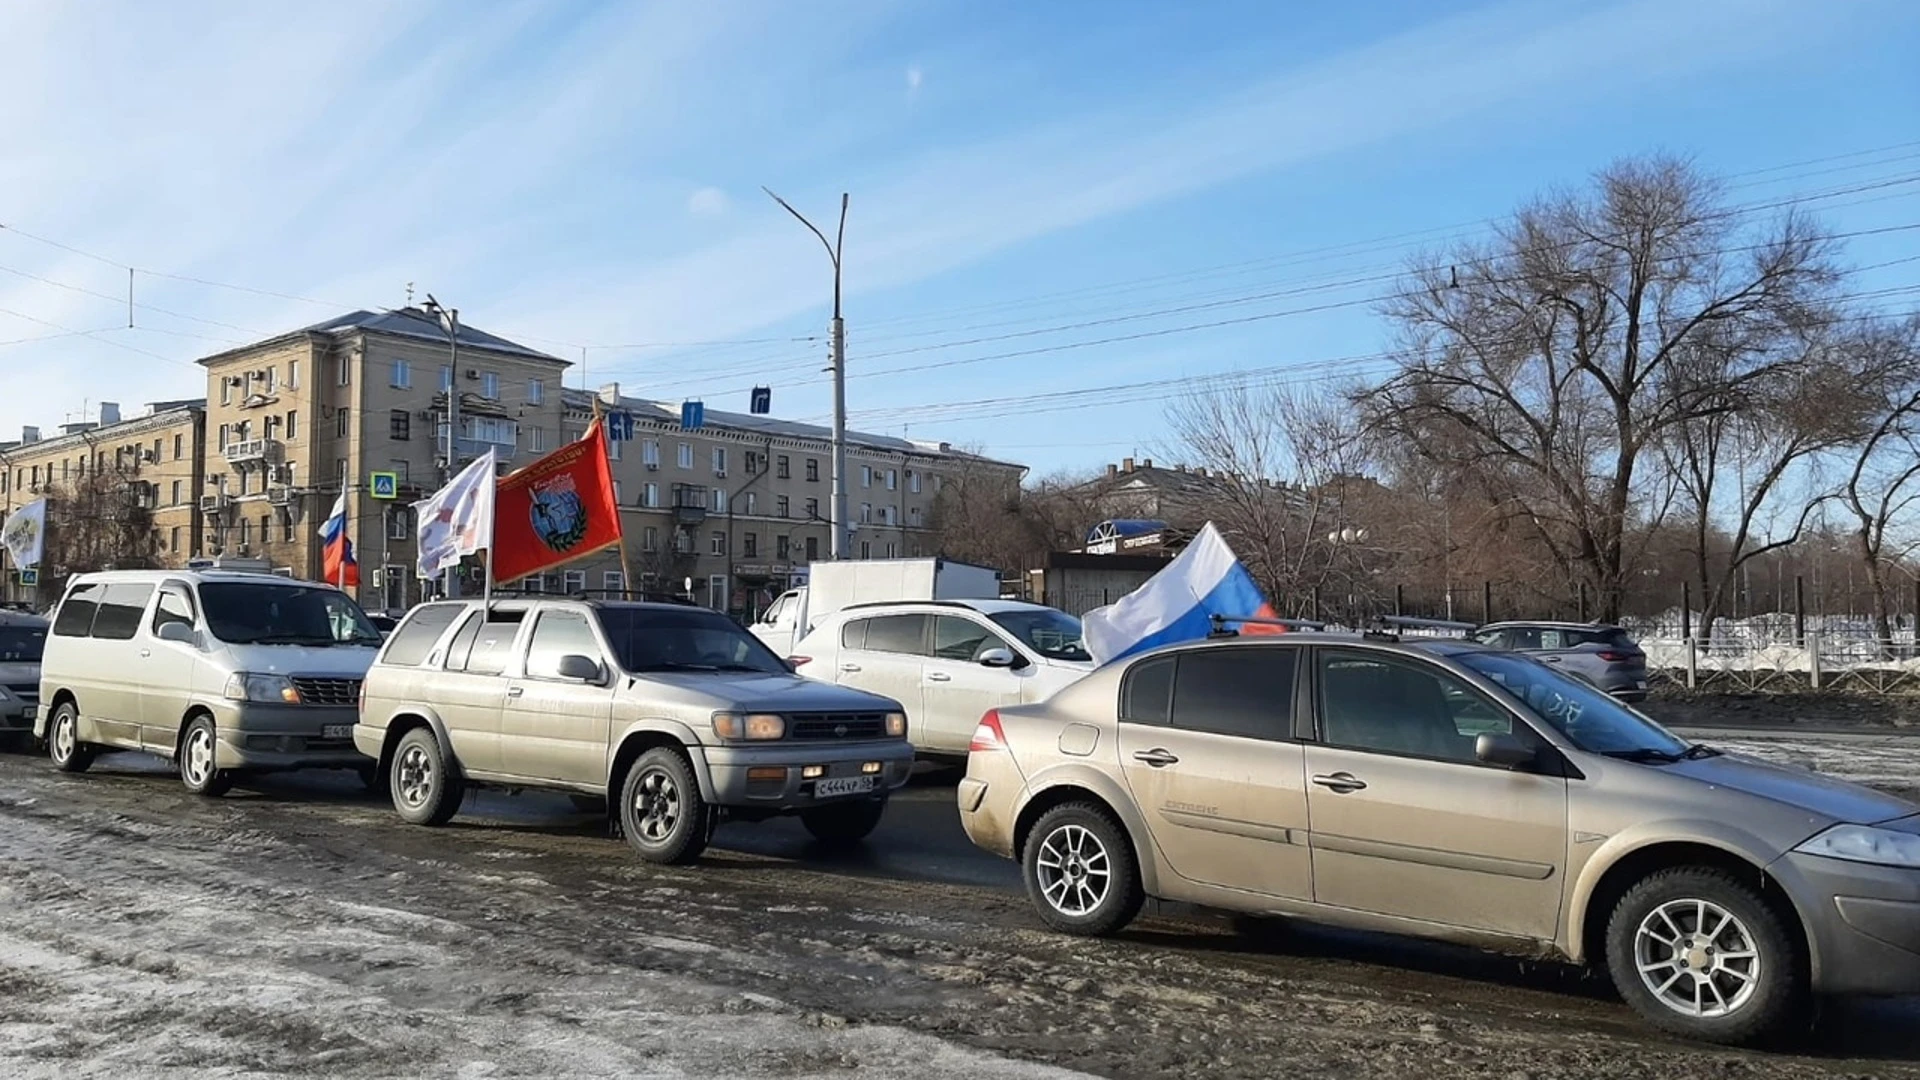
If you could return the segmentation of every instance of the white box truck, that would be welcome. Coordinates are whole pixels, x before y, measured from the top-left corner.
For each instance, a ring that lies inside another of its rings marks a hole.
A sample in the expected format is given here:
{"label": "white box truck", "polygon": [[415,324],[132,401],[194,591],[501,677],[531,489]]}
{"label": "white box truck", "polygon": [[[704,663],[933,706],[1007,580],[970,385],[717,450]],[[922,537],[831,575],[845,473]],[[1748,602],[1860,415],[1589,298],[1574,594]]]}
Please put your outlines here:
{"label": "white box truck", "polygon": [[810,566],[808,584],[782,594],[750,630],[782,657],[822,618],[851,605],[876,602],[1000,598],[1000,582],[997,570],[938,558],[893,559],[819,562]]}

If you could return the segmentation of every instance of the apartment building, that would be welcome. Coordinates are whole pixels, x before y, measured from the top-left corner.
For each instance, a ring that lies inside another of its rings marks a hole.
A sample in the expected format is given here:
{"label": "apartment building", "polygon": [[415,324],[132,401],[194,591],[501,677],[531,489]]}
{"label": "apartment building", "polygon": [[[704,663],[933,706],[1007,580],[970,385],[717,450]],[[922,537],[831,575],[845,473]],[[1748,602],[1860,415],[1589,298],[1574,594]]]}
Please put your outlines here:
{"label": "apartment building", "polygon": [[207,522],[205,553],[260,557],[298,577],[319,578],[322,568],[319,528],[344,490],[348,533],[360,565],[359,601],[370,609],[403,608],[420,599],[412,503],[439,487],[447,471],[445,436],[450,395],[458,413],[453,470],[493,448],[505,471],[554,447],[562,426],[560,383],[567,362],[462,324],[452,342],[436,317],[416,307],[380,312],[361,311],[201,360],[208,377],[206,477],[198,505]]}
{"label": "apartment building", "polygon": [[[565,438],[581,437],[598,407],[632,417],[632,438],[610,444],[629,561],[642,589],[681,592],[691,580],[694,599],[713,608],[743,610],[770,599],[830,551],[831,431],[825,427],[755,415],[706,409],[701,427],[684,429],[680,404],[622,396],[616,383],[593,393],[575,389],[565,392]],[[941,489],[964,470],[987,470],[1017,484],[1025,467],[963,452],[945,443],[848,432],[848,511],[854,527],[851,554],[858,559],[934,555],[933,507]],[[617,553],[609,552],[528,586],[548,591],[619,590],[625,580]]]}
{"label": "apartment building", "polygon": [[[50,533],[65,528],[69,536],[55,536],[46,562],[69,557],[89,562],[122,559],[144,565],[179,566],[201,549],[203,524],[197,501],[204,475],[203,399],[152,402],[142,416],[123,418],[118,403],[100,402],[96,419],[63,424],[57,434],[44,438],[39,427],[25,427],[20,441],[0,445],[0,518],[35,499],[49,499]],[[52,599],[38,587],[22,587],[15,567],[7,566],[4,592],[8,600],[32,602]],[[133,537],[129,532],[137,521],[151,526],[148,537]],[[51,578],[62,571],[59,566],[43,565],[43,576]]]}

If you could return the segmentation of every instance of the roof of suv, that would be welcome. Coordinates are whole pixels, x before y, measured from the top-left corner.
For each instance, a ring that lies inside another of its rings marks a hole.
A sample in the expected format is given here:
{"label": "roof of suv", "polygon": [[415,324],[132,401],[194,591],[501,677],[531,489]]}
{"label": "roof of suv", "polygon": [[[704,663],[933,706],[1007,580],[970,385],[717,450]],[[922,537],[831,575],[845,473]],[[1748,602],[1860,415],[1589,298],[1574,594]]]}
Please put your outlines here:
{"label": "roof of suv", "polygon": [[1485,624],[1478,629],[1533,628],[1591,631],[1602,631],[1619,630],[1623,628],[1613,624],[1597,622],[1584,622],[1560,620],[1509,620]]}
{"label": "roof of suv", "polygon": [[962,608],[988,615],[1010,612],[1037,610],[1057,610],[1045,605],[1021,600],[979,598],[973,599],[880,601],[856,604],[841,608],[832,614],[838,614],[854,612],[867,613],[889,608]]}
{"label": "roof of suv", "polygon": [[283,584],[290,587],[334,587],[332,583],[293,578],[271,572],[224,569],[167,569],[98,571],[75,575],[73,583],[156,582],[167,580],[188,580],[200,582],[267,583]]}

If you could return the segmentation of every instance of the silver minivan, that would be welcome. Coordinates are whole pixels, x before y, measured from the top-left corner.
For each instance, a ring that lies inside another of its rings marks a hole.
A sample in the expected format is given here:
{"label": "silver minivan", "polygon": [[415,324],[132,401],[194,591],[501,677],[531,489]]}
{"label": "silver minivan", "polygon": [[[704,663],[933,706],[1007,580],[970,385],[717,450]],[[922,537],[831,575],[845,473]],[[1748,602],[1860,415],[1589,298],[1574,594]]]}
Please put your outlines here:
{"label": "silver minivan", "polygon": [[144,751],[174,761],[187,789],[210,796],[225,793],[237,773],[314,768],[352,768],[371,784],[374,764],[355,750],[352,733],[362,682],[381,638],[353,599],[331,586],[263,573],[222,570],[142,570],[83,574],[72,579],[55,613],[44,651],[35,731],[62,772],[83,772],[102,750]]}
{"label": "silver minivan", "polygon": [[18,611],[0,610],[0,740],[5,744],[24,743],[31,730],[37,709],[41,661],[49,622],[40,616]]}

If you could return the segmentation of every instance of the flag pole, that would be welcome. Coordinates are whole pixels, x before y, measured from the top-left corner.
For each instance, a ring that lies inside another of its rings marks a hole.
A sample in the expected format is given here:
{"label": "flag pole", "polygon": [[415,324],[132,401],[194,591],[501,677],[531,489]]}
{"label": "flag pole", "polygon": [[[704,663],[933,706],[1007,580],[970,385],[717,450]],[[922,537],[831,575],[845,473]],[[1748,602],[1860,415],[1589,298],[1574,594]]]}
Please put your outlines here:
{"label": "flag pole", "polygon": [[[620,599],[628,599],[633,595],[634,583],[628,551],[625,544],[623,523],[619,517],[621,510],[616,501],[616,525],[619,529],[618,548],[621,562],[623,587]],[[602,402],[599,394],[595,392],[591,399],[592,415],[594,424],[602,423]]]}

